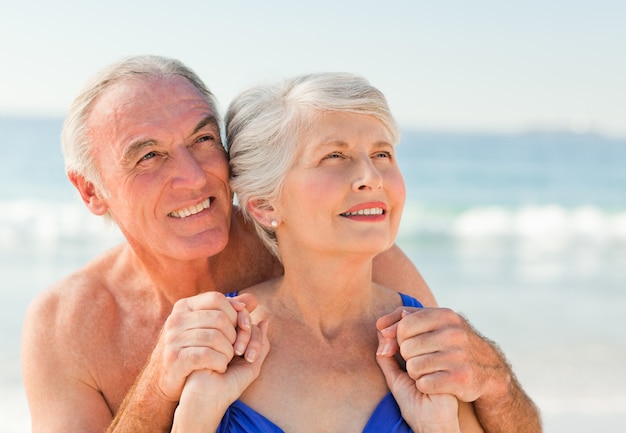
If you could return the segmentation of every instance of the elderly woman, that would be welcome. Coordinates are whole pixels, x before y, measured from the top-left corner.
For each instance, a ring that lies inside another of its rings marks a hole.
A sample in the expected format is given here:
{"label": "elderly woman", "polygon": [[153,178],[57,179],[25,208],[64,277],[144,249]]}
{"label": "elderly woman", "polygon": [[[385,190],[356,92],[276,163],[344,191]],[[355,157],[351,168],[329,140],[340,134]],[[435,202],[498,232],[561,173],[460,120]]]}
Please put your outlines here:
{"label": "elderly woman", "polygon": [[400,306],[421,307],[418,301],[372,282],[372,259],[394,244],[405,200],[405,188],[394,150],[400,136],[382,93],[358,76],[341,73],[304,75],[275,84],[256,86],[237,97],[226,115],[227,139],[232,170],[231,185],[246,216],[252,220],[262,241],[283,262],[285,275],[241,291],[256,295],[259,304],[252,314],[254,339],[260,352],[249,362],[236,357],[225,373],[198,371],[188,378],[174,421],[174,431],[269,432],[437,432],[482,431],[469,404],[458,401],[453,395],[423,395],[395,358],[396,348],[390,348],[376,328],[376,319]]}

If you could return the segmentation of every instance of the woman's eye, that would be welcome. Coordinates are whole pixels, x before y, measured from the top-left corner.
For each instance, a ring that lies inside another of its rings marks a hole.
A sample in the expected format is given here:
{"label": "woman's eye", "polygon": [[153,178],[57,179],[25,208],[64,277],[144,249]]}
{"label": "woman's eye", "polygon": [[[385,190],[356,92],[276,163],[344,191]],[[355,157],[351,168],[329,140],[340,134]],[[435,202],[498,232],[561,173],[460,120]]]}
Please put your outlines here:
{"label": "woman's eye", "polygon": [[382,152],[377,152],[375,155],[375,157],[380,158],[390,158],[392,157],[391,152],[385,151],[380,151]]}

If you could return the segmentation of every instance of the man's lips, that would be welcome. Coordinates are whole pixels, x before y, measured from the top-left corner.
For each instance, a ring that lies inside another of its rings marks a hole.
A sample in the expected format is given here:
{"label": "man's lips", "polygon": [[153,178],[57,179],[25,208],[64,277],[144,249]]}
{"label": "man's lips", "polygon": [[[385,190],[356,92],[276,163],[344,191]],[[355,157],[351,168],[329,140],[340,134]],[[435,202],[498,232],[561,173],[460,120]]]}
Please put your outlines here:
{"label": "man's lips", "polygon": [[211,201],[209,197],[202,202],[192,206],[182,209],[174,211],[168,214],[168,216],[178,218],[184,218],[198,213],[210,207]]}

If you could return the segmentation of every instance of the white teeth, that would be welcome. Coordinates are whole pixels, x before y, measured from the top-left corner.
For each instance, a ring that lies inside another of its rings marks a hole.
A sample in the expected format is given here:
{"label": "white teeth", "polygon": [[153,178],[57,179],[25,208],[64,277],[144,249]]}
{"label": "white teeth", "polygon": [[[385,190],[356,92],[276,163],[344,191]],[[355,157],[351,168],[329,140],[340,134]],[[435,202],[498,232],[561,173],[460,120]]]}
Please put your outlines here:
{"label": "white teeth", "polygon": [[190,216],[198,213],[205,209],[210,208],[210,198],[209,198],[200,203],[196,205],[183,209],[171,212],[169,215],[178,218],[182,218]]}
{"label": "white teeth", "polygon": [[382,208],[370,208],[366,209],[362,209],[358,211],[354,212],[348,212],[341,214],[345,216],[365,215],[363,216],[376,215],[382,215],[384,212]]}

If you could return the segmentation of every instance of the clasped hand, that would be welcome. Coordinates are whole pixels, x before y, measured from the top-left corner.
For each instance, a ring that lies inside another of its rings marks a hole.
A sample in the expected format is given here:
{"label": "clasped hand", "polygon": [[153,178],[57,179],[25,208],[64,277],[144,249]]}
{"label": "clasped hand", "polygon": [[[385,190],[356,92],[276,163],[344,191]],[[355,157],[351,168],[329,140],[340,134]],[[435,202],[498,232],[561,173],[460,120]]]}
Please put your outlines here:
{"label": "clasped hand", "polygon": [[267,339],[266,324],[251,325],[250,313],[256,306],[256,299],[250,294],[241,295],[235,298],[229,298],[218,292],[207,292],[188,298],[182,299],[176,303],[164,326],[160,337],[147,368],[152,369],[157,378],[157,392],[161,393],[164,399],[175,402],[179,401],[184,387],[191,393],[206,393],[218,389],[220,399],[234,401],[259,374],[261,365],[269,349],[269,343]]}

